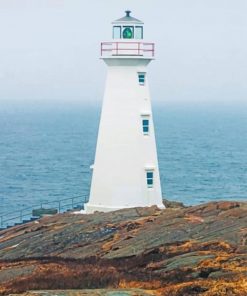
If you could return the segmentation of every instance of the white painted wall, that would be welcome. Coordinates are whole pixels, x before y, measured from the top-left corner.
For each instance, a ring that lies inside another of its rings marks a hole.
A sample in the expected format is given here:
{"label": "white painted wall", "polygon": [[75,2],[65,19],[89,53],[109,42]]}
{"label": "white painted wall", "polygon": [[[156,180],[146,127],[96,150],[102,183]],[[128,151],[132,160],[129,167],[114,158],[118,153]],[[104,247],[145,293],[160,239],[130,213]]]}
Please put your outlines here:
{"label": "white painted wall", "polygon": [[[156,205],[163,209],[158,163],[150,97],[147,77],[145,86],[139,86],[138,76],[138,72],[147,72],[147,66],[151,60],[151,58],[123,56],[125,57],[113,57],[103,58],[108,67],[108,72],[99,129],[95,160],[92,179],[90,197],[89,201],[85,206],[85,212],[91,213],[97,210],[102,211],[109,211],[118,209],[131,207]],[[150,131],[149,135],[143,135],[142,126],[142,115],[150,114]],[[154,184],[153,188],[148,188],[146,181],[146,169],[154,168]]]}

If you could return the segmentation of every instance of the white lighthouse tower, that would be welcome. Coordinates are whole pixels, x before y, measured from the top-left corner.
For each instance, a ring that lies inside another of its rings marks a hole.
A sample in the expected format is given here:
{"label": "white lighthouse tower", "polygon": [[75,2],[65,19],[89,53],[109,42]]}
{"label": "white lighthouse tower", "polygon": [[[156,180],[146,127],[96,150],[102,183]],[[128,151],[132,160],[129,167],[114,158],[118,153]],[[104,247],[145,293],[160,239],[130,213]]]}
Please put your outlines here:
{"label": "white lighthouse tower", "polygon": [[143,37],[144,31],[143,22],[131,16],[130,11],[126,11],[126,16],[113,22],[113,39],[109,42],[102,42],[101,47],[101,57],[108,67],[108,72],[101,116],[94,164],[89,202],[85,206],[85,213],[91,213],[98,211],[111,211],[123,208],[142,207],[154,205],[163,208],[159,171],[150,96],[148,84],[147,66],[154,58],[154,44],[144,42]]}

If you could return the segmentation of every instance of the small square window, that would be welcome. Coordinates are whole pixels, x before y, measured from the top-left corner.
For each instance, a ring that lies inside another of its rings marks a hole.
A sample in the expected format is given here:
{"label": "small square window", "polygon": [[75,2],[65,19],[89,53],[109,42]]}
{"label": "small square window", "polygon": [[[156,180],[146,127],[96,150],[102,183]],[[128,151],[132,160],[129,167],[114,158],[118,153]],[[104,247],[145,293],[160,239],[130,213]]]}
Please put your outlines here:
{"label": "small square window", "polygon": [[145,73],[138,73],[138,75],[139,85],[143,85],[141,86],[145,85],[145,75],[146,77]]}
{"label": "small square window", "polygon": [[154,175],[153,171],[147,171],[146,174],[147,187],[149,188],[153,188],[154,182]]}
{"label": "small square window", "polygon": [[149,119],[143,119],[142,122],[143,133],[144,135],[148,135],[149,133]]}
{"label": "small square window", "polygon": [[143,126],[143,130],[144,134],[148,134],[149,131],[149,127],[147,126]]}

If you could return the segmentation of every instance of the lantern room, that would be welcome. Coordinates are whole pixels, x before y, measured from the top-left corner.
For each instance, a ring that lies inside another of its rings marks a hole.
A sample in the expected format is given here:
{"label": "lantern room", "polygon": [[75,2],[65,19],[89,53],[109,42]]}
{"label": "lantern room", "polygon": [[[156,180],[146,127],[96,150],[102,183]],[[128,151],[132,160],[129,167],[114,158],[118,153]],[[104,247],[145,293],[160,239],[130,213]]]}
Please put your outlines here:
{"label": "lantern room", "polygon": [[131,11],[127,10],[125,16],[112,22],[112,41],[104,42],[101,43],[101,58],[114,58],[118,57],[123,58],[137,57],[144,58],[154,58],[155,45],[152,43],[144,42],[143,22],[131,16]]}
{"label": "lantern room", "polygon": [[113,27],[113,39],[125,39],[123,40],[134,39],[139,40],[143,39],[143,22],[131,16],[131,11],[127,10],[126,12],[126,16],[123,17],[113,22],[112,21]]}

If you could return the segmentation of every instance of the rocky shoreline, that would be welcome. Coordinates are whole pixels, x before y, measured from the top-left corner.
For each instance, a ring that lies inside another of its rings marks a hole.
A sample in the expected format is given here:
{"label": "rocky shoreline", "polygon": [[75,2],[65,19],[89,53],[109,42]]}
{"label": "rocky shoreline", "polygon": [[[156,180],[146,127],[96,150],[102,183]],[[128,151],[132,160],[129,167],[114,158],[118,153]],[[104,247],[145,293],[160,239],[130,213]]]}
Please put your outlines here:
{"label": "rocky shoreline", "polygon": [[[23,293],[32,290],[43,290],[35,295],[140,295],[202,295],[206,296],[221,295],[247,295],[247,202],[214,202],[185,208],[181,204],[167,203],[168,209],[160,210],[155,207],[126,209],[108,213],[97,213],[90,215],[68,213],[42,218],[41,220],[18,226],[0,232],[0,295]],[[59,290],[64,292],[45,292],[45,290]],[[87,292],[87,289],[104,289]],[[29,296],[34,295],[32,292],[23,294]],[[115,294],[114,289],[118,289],[119,293]]]}

